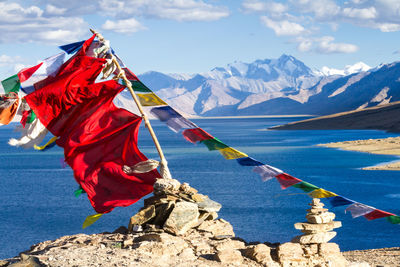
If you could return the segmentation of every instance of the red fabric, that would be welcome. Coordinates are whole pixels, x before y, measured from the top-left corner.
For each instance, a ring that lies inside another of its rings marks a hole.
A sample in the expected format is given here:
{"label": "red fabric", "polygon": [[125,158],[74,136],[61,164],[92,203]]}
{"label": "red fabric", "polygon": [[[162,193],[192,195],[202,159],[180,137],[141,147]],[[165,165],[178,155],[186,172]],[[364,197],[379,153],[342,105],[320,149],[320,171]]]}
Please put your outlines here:
{"label": "red fabric", "polygon": [[138,77],[131,71],[127,68],[123,68],[123,69],[125,72],[125,74],[128,80],[133,81],[139,81]]}
{"label": "red fabric", "polygon": [[285,189],[291,186],[300,182],[302,182],[303,181],[299,179],[291,176],[289,174],[283,173],[276,176],[276,177],[281,186],[282,189]]}
{"label": "red fabric", "polygon": [[214,137],[209,134],[202,129],[200,128],[195,128],[193,129],[185,129],[182,133],[184,137],[184,138],[190,142],[194,143],[205,140],[213,139]]}
{"label": "red fabric", "polygon": [[395,214],[394,214],[377,209],[375,209],[375,210],[369,213],[364,215],[365,218],[369,220],[372,220],[385,217],[391,216],[395,216]]}
{"label": "red fabric", "polygon": [[26,68],[22,70],[17,74],[21,83],[29,79],[43,63],[42,61],[41,63],[35,66],[28,68]]}
{"label": "red fabric", "polygon": [[64,148],[65,161],[70,165],[74,172],[75,179],[85,191],[94,209],[99,213],[109,213],[114,207],[131,205],[142,197],[152,192],[155,179],[161,175],[155,170],[147,173],[128,175],[122,171],[123,165],[131,166],[147,159],[139,150],[137,146],[137,134],[141,118],[124,109],[117,108],[113,103],[114,97],[125,88],[113,80],[95,84],[94,82],[105,60],[85,56],[85,51],[93,37],[87,41],[77,55],[64,64],[55,78],[46,82],[41,89],[30,94],[25,97],[29,105],[39,119],[55,136],[59,136],[57,144]]}
{"label": "red fabric", "polygon": [[22,117],[20,121],[21,125],[22,123],[23,128],[25,128],[28,117],[30,115],[31,111],[32,110],[24,110],[22,113]]}
{"label": "red fabric", "polygon": [[[50,77],[42,81],[35,92],[24,97],[28,104],[45,127],[49,129],[54,136],[59,136],[64,132],[63,123],[59,123],[59,115],[68,113],[74,107],[83,103],[86,99],[97,97],[99,92],[92,92],[90,87],[94,82],[96,78],[102,70],[103,65],[106,61],[103,59],[85,56],[86,50],[93,40],[94,36],[86,41],[80,51],[72,58],[62,65],[56,77]],[[67,119],[64,115],[62,119]]]}

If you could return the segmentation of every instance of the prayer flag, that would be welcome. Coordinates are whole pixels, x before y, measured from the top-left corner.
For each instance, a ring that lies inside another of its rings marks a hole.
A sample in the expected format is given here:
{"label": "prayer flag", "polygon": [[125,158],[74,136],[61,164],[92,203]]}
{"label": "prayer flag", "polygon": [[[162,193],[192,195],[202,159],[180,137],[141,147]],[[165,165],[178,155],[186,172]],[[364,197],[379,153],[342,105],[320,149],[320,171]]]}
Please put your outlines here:
{"label": "prayer flag", "polygon": [[125,75],[128,80],[132,82],[133,81],[139,81],[138,77],[130,70],[127,68],[123,68],[123,69],[125,73]]}
{"label": "prayer flag", "polygon": [[56,145],[56,141],[58,137],[55,136],[51,138],[45,145],[41,146],[34,145],[34,149],[36,150],[45,151],[55,146]]}
{"label": "prayer flag", "polygon": [[333,207],[348,205],[355,203],[355,202],[351,200],[341,196],[336,196],[329,198],[330,203],[332,206]]}
{"label": "prayer flag", "polygon": [[61,49],[66,52],[66,53],[71,54],[77,51],[81,48],[85,41],[78,41],[80,42],[76,42],[60,46],[58,47]]}
{"label": "prayer flag", "polygon": [[298,183],[302,182],[303,181],[299,179],[291,176],[290,175],[285,173],[280,173],[282,174],[278,174],[276,177],[281,186],[282,189],[285,189],[289,187]]}
{"label": "prayer flag", "polygon": [[375,209],[375,210],[371,212],[364,215],[365,218],[369,220],[372,220],[385,217],[391,216],[395,216],[395,214],[387,212],[377,209]]}
{"label": "prayer flag", "polygon": [[190,142],[194,143],[205,140],[211,139],[215,138],[214,137],[207,133],[207,132],[200,128],[194,128],[192,129],[185,129],[182,133],[185,139]]}
{"label": "prayer flag", "polygon": [[103,214],[100,213],[96,214],[87,216],[82,226],[83,230],[84,229],[88,227],[97,221]]}
{"label": "prayer flag", "polygon": [[210,151],[223,149],[229,147],[223,143],[218,139],[216,138],[212,138],[214,139],[204,140],[200,142],[207,146],[208,150]]}
{"label": "prayer flag", "polygon": [[185,118],[180,114],[172,108],[169,106],[161,106],[163,107],[158,107],[152,108],[150,112],[161,121],[166,123],[169,128],[176,132],[178,132],[183,128],[197,128],[197,126],[193,123]]}
{"label": "prayer flag", "polygon": [[18,74],[19,79],[21,84],[21,89],[24,93],[29,94],[35,90],[35,86],[38,87],[36,84],[50,76],[55,76],[63,63],[64,63],[65,53],[63,52],[54,56],[47,58],[42,62],[35,66],[27,69],[21,70]]}
{"label": "prayer flag", "polygon": [[167,105],[164,101],[155,94],[153,93],[148,93],[146,94],[137,94],[137,95],[142,106],[152,106]]}
{"label": "prayer flag", "polygon": [[44,139],[48,132],[48,131],[44,125],[42,124],[38,118],[36,118],[31,124],[27,124],[24,128],[17,128],[21,133],[21,138],[19,139],[11,138],[8,143],[13,146],[20,146],[24,148],[32,148],[36,145],[40,144]]}
{"label": "prayer flag", "polygon": [[400,216],[395,215],[393,216],[386,217],[386,218],[390,223],[395,224],[400,224]]}
{"label": "prayer flag", "polygon": [[347,212],[347,211],[351,212],[352,217],[354,218],[362,216],[371,212],[375,210],[375,208],[365,205],[357,202],[347,207],[345,211]]}
{"label": "prayer flag", "polygon": [[250,157],[245,157],[247,158],[238,158],[237,161],[240,165],[245,166],[259,166],[264,165],[263,163],[254,159]]}
{"label": "prayer flag", "polygon": [[319,189],[313,190],[313,191],[309,193],[309,197],[310,196],[314,198],[327,198],[336,196],[338,195],[334,193],[321,188],[317,188]]}
{"label": "prayer flag", "polygon": [[304,191],[305,192],[311,192],[317,189],[319,189],[318,187],[307,182],[303,181],[302,182],[295,184],[292,186],[298,188]]}
{"label": "prayer flag", "polygon": [[20,89],[20,82],[17,74],[16,74],[2,81],[1,82],[4,92],[4,93],[9,94],[7,93],[13,92],[18,93]]}
{"label": "prayer flag", "polygon": [[263,165],[254,167],[253,170],[254,172],[258,173],[261,177],[263,181],[267,181],[283,173],[283,171],[274,167],[265,164]]}
{"label": "prayer flag", "polygon": [[248,155],[235,149],[231,147],[227,147],[227,148],[220,149],[219,151],[225,159],[229,160],[233,159],[242,158],[248,157]]}
{"label": "prayer flag", "polygon": [[0,124],[4,125],[8,124],[12,121],[16,114],[19,106],[19,101],[20,103],[19,97],[13,92],[7,95],[0,95]]}

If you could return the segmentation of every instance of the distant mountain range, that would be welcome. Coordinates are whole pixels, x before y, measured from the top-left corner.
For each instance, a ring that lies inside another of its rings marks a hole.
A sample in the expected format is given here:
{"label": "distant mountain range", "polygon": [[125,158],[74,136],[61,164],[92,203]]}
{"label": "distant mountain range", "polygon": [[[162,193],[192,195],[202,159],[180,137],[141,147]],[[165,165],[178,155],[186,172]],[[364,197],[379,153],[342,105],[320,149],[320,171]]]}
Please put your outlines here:
{"label": "distant mountain range", "polygon": [[257,60],[251,63],[235,62],[224,67],[217,67],[208,72],[189,75],[185,74],[166,74],[153,71],[138,75],[140,79],[170,105],[185,115],[214,116],[253,115],[277,115],[302,114],[323,115],[381,105],[400,100],[400,62],[381,65],[373,69],[361,62],[348,66],[343,71],[324,67],[320,70],[312,70],[299,60],[289,55],[283,55],[277,59]]}

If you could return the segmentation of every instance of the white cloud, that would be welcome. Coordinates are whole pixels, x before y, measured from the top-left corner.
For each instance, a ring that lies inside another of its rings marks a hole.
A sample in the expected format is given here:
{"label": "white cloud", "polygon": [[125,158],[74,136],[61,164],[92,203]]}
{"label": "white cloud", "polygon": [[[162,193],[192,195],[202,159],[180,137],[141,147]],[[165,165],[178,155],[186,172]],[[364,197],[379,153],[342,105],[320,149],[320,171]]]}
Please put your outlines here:
{"label": "white cloud", "polygon": [[375,8],[374,7],[371,7],[367,8],[344,8],[342,12],[342,14],[346,17],[360,19],[372,19],[376,18],[377,14],[377,12]]}
{"label": "white cloud", "polygon": [[298,42],[297,49],[301,52],[307,52],[311,50],[312,48],[313,43],[312,39],[300,37],[295,40]]}
{"label": "white cloud", "polygon": [[59,8],[53,5],[50,4],[46,6],[46,13],[49,15],[62,15],[68,10],[65,8]]}
{"label": "white cloud", "polygon": [[272,14],[281,14],[287,11],[288,7],[284,4],[271,1],[267,1],[249,0],[245,0],[242,4],[242,9],[245,13],[260,12],[266,12]]}
{"label": "white cloud", "polygon": [[336,16],[340,12],[340,8],[336,3],[335,1],[329,0],[290,0],[291,5],[292,3],[292,8],[296,11],[302,13],[308,13],[312,14],[319,20],[320,20],[324,21]]}
{"label": "white cloud", "polygon": [[319,39],[318,42],[316,49],[317,52],[326,54],[339,53],[353,53],[359,50],[357,46],[353,44],[343,43],[334,43],[334,38],[330,36],[326,36]]}
{"label": "white cloud", "polygon": [[131,33],[147,29],[142,24],[132,17],[131,19],[121,20],[114,21],[108,20],[102,25],[102,29],[109,30],[121,33]]}
{"label": "white cloud", "polygon": [[275,32],[276,35],[281,36],[296,36],[305,33],[306,31],[302,25],[286,20],[280,20],[276,21],[269,18],[265,16],[262,16],[261,19],[262,23],[267,27],[271,29]]}

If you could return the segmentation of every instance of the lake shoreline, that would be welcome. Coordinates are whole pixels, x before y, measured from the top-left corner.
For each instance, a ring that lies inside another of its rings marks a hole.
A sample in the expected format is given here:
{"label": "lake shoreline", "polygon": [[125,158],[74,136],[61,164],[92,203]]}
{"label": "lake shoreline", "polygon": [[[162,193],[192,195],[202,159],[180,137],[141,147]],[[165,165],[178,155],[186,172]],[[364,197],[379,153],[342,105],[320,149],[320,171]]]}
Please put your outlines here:
{"label": "lake shoreline", "polygon": [[[342,150],[362,152],[374,154],[387,155],[391,155],[400,156],[400,137],[391,137],[387,138],[362,140],[347,141],[327,143],[325,144],[318,144],[317,146],[325,147],[342,149]],[[378,164],[374,166],[370,166],[362,168],[364,170],[385,170],[400,171],[400,159],[386,163]]]}

